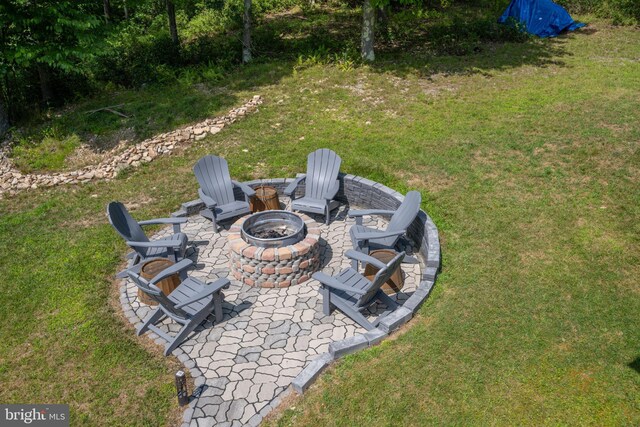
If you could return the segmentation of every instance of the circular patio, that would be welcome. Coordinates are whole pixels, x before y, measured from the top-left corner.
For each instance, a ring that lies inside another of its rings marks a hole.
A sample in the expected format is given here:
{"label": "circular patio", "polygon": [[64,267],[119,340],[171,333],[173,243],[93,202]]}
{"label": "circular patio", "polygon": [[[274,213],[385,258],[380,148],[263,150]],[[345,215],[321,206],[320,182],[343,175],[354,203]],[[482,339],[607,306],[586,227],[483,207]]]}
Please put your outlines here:
{"label": "circular patio", "polygon": [[[284,393],[306,367],[338,357],[330,347],[331,343],[348,342],[364,335],[366,331],[336,308],[329,317],[323,314],[318,281],[310,279],[291,287],[269,288],[250,286],[237,279],[230,269],[231,252],[228,241],[232,221],[223,224],[224,228],[218,233],[214,233],[210,221],[197,214],[191,215],[181,229],[196,246],[190,257],[196,265],[187,274],[206,281],[227,277],[232,283],[226,291],[223,306],[224,318],[222,322],[212,322],[213,316],[196,330],[174,353],[190,370],[198,387],[197,396],[185,414],[185,423],[196,426],[231,425],[257,425],[270,409],[275,406]],[[346,215],[349,209],[372,208],[371,203],[351,206],[346,199],[338,209],[333,211],[329,226],[314,217],[321,232],[318,244],[319,270],[332,276],[350,265],[350,260],[343,255],[351,246],[349,231],[356,221]],[[427,261],[422,240],[417,242],[410,237],[400,239],[399,248],[418,258],[420,264],[403,264],[404,287],[391,297],[402,305],[417,291],[423,281]],[[121,285],[121,301],[126,314],[134,324],[140,323],[153,309],[139,301],[135,285],[126,279]],[[385,229],[388,219],[379,216],[365,217],[365,225]],[[386,308],[374,303],[364,314],[373,318]],[[166,320],[162,325],[164,329],[175,333],[179,325]],[[154,240],[172,234],[172,228],[168,227],[155,235]],[[177,214],[190,214],[197,209],[186,203],[183,211]],[[287,209],[290,201],[281,195],[282,206]],[[159,342],[160,338],[149,334]]]}

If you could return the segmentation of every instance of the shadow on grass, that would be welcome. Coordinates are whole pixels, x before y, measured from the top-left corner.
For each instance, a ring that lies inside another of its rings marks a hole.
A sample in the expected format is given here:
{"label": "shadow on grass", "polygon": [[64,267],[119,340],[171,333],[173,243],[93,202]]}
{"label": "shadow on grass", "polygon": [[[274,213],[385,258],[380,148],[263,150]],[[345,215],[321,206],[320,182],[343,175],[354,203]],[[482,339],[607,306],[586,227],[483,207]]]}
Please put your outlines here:
{"label": "shadow on grass", "polygon": [[481,74],[489,77],[494,72],[506,70],[528,65],[539,67],[544,67],[552,65],[563,66],[564,62],[557,58],[568,55],[563,46],[565,43],[557,40],[550,43],[532,40],[524,43],[514,43],[500,44],[490,43],[485,45],[487,51],[461,56],[437,56],[404,54],[398,55],[391,54],[383,56],[371,67],[375,71],[381,73],[389,73],[402,78],[413,75],[428,79],[436,75],[464,75]]}
{"label": "shadow on grass", "polygon": [[[295,73],[301,61],[308,61],[310,65],[351,61],[357,67],[360,23],[358,9],[316,9],[308,12],[286,13],[264,18],[255,30],[256,62],[246,66],[236,65],[228,68],[226,76],[218,80],[208,80],[185,69],[184,76],[171,81],[158,83],[135,90],[118,90],[77,104],[54,115],[42,128],[56,129],[60,135],[76,134],[91,147],[98,150],[107,150],[122,140],[137,141],[219,114],[245,101],[240,92],[260,93],[261,88],[274,85]],[[554,40],[542,40],[526,37],[496,23],[491,11],[470,11],[451,10],[435,19],[418,18],[389,24],[395,31],[393,38],[388,28],[377,39],[378,60],[369,67],[375,72],[403,77],[414,75],[427,79],[437,74],[450,75],[484,74],[529,65],[540,67],[563,64],[560,58],[567,55],[562,37]],[[91,111],[114,105],[128,118],[104,110]],[[568,37],[574,37],[586,33],[582,31]],[[410,23],[415,27],[405,29]]]}
{"label": "shadow on grass", "polygon": [[[404,77],[410,74],[426,78],[436,74],[463,74],[488,73],[528,65],[543,67],[549,65],[564,65],[558,58],[567,55],[564,45],[566,35],[553,39],[542,40],[522,33],[515,29],[496,23],[498,12],[478,8],[454,8],[436,12],[436,18],[407,17],[400,12],[393,15],[383,29],[380,24],[376,36],[376,62],[370,66],[373,71]],[[257,36],[258,51],[274,59],[294,59],[321,63],[345,61],[359,61],[360,15],[357,9],[340,9],[336,10],[317,10],[274,16],[265,21]]]}
{"label": "shadow on grass", "polygon": [[634,370],[639,374],[640,374],[640,356],[633,361],[628,364],[629,367]]}

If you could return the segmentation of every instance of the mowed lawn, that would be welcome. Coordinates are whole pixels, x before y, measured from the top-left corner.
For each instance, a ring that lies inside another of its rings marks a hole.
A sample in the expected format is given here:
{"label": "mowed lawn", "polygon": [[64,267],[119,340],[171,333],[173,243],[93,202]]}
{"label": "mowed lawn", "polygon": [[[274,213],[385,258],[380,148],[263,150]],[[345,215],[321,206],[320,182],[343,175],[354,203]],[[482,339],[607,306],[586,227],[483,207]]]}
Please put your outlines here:
{"label": "mowed lawn", "polygon": [[[321,146],[333,149],[343,157],[343,171],[365,176],[402,191],[417,189],[423,193],[424,207],[441,231],[443,267],[432,296],[403,331],[379,346],[345,358],[327,371],[307,393],[269,422],[275,425],[640,425],[640,30],[595,23],[584,31],[550,40],[490,45],[476,55],[434,58],[428,55],[382,56],[377,66],[343,70],[334,66],[296,67],[286,62],[255,64],[220,85],[237,104],[257,93],[266,99],[258,112],[179,153],[127,172],[113,182],[30,192],[0,201],[0,363],[0,402],[70,403],[73,425],[162,425],[175,423],[180,416],[172,390],[172,375],[179,365],[135,334],[120,316],[113,277],[127,248],[106,222],[104,207],[109,200],[122,200],[139,219],[166,215],[198,194],[191,167],[199,157],[209,152],[227,157],[234,178],[287,177],[304,170],[306,153]],[[231,104],[211,101],[223,113]],[[177,101],[174,108],[189,108]]]}

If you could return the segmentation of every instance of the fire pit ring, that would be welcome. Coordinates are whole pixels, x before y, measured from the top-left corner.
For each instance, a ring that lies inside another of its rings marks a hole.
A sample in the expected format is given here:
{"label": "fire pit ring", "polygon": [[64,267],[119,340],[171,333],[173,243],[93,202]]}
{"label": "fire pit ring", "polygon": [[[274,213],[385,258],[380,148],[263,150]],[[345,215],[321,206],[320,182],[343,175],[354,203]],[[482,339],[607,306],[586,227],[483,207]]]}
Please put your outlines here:
{"label": "fire pit ring", "polygon": [[305,224],[300,216],[288,211],[280,210],[258,212],[251,215],[243,222],[241,229],[241,235],[244,241],[255,246],[267,248],[272,248],[292,245],[300,241],[305,237],[306,231]]}
{"label": "fire pit ring", "polygon": [[[267,218],[257,215],[262,214],[266,215],[274,211],[264,211],[238,219],[230,228],[228,238],[228,246],[230,254],[230,267],[233,277],[237,280],[249,286],[272,288],[282,288],[297,285],[309,279],[313,273],[320,268],[320,236],[321,232],[318,224],[313,219],[306,215],[284,211],[287,215],[296,216],[300,222],[293,220],[293,224],[303,225],[299,228],[292,226],[291,233],[283,233],[287,236],[274,238],[292,243],[279,246],[264,247],[253,243],[264,244],[263,239],[257,242],[251,239],[245,240],[245,228],[244,224],[250,222],[246,228],[250,233],[256,224],[252,217]],[[291,236],[297,236],[297,241],[293,243],[293,239],[289,240]]]}

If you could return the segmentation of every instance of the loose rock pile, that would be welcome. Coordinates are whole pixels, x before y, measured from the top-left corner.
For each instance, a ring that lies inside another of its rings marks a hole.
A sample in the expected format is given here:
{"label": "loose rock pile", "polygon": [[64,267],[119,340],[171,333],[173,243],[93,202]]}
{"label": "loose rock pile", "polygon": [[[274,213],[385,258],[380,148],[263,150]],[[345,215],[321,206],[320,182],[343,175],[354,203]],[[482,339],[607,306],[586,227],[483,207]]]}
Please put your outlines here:
{"label": "loose rock pile", "polygon": [[21,191],[41,187],[51,187],[64,184],[80,184],[95,180],[110,180],[116,177],[120,171],[129,167],[136,167],[143,163],[151,162],[160,155],[170,153],[179,145],[203,139],[207,136],[218,133],[227,125],[255,110],[262,102],[261,96],[255,95],[251,100],[240,107],[230,110],[226,115],[210,119],[166,133],[160,134],[127,148],[125,140],[104,156],[105,160],[98,164],[89,166],[73,171],[42,174],[23,174],[17,170],[7,155],[7,149],[0,150],[0,199],[5,194],[13,195]]}

